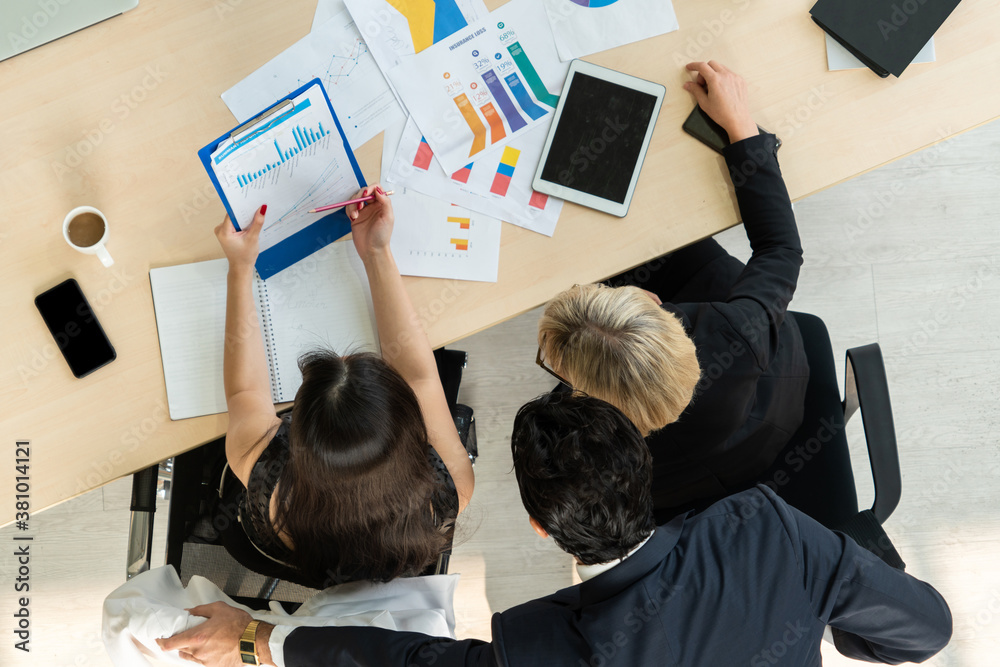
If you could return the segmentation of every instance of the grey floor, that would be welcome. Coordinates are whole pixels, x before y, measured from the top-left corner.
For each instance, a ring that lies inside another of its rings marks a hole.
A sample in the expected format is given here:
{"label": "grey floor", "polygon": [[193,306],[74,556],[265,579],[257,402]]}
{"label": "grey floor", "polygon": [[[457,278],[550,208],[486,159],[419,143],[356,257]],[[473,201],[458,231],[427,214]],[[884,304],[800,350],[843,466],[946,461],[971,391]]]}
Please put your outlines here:
{"label": "grey floor", "polygon": [[[928,665],[969,667],[996,664],[1000,648],[1000,455],[997,445],[1000,415],[1000,244],[996,213],[1000,208],[1000,123],[993,123],[835,187],[795,204],[805,250],[805,263],[793,308],[822,316],[830,329],[842,374],[844,349],[876,341],[882,346],[888,369],[904,476],[904,500],[886,526],[913,574],[932,582],[947,597],[955,617],[954,641]],[[571,559],[531,532],[510,471],[509,430],[518,405],[551,387],[549,378],[534,366],[536,310],[461,342],[471,356],[461,399],[476,408],[482,457],[477,467],[477,493],[462,521],[451,571],[463,573],[457,604],[460,636],[489,637],[489,614],[573,583]],[[35,516],[31,587],[32,653],[26,655],[12,648],[15,562],[5,547],[0,558],[0,620],[0,665],[108,665],[99,637],[103,596],[123,581],[129,481],[121,480]],[[872,498],[865,467],[863,434],[855,424],[850,431],[862,499]],[[743,259],[750,254],[741,226],[719,235],[724,245]],[[851,663],[825,646],[826,665]],[[10,545],[14,529],[0,529],[0,543]]]}

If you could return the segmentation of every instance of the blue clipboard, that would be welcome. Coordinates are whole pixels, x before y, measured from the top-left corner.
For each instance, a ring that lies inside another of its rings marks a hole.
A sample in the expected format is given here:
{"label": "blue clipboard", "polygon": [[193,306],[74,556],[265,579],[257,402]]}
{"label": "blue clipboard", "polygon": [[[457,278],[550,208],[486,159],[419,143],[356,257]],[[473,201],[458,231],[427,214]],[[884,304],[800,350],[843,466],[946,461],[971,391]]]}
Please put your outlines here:
{"label": "blue clipboard", "polygon": [[[351,225],[344,209],[339,209],[318,219],[312,224],[260,253],[255,265],[258,275],[265,280],[351,232]],[[293,100],[314,85],[319,87],[334,120],[360,189],[367,185],[335,111],[319,78],[315,78],[276,102],[253,118],[231,130],[198,151],[198,155],[213,185],[217,191],[235,228],[240,231],[239,224],[227,199],[212,165],[211,156],[222,142],[239,135],[246,135],[238,141],[245,141],[256,136],[253,130],[258,125],[265,126],[285,112],[294,108]]]}

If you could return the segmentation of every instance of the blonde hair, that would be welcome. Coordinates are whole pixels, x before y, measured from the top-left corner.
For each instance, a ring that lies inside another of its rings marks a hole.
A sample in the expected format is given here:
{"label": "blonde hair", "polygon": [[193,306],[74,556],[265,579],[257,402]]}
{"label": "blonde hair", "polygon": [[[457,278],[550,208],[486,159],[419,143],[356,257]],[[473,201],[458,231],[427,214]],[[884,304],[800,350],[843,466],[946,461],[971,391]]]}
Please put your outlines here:
{"label": "blonde hair", "polygon": [[632,286],[613,288],[597,284],[575,286],[559,294],[547,305],[539,323],[538,341],[547,363],[572,383],[573,388],[610,403],[620,409],[644,435],[676,421],[690,402],[701,374],[692,340],[688,337],[679,318],[661,308],[640,289]]}

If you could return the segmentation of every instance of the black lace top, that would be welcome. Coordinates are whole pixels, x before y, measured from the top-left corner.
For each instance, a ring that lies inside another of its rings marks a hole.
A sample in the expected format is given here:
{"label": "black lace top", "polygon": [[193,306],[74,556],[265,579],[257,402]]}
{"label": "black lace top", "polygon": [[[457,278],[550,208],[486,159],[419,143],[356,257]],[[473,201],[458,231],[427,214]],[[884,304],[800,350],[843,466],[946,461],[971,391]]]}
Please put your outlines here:
{"label": "black lace top", "polygon": [[[270,500],[290,455],[289,431],[291,419],[285,418],[251,471],[248,486],[240,501],[240,521],[247,536],[256,548],[269,558],[288,567],[291,551],[275,532],[270,516]],[[459,500],[454,482],[444,463],[433,448],[429,447],[428,461],[437,484],[428,511],[433,511],[435,523],[445,530],[452,530],[458,513]],[[354,572],[340,580],[354,580],[370,578],[363,572]],[[302,573],[305,580],[314,579],[307,573]],[[321,581],[329,581],[325,575]]]}

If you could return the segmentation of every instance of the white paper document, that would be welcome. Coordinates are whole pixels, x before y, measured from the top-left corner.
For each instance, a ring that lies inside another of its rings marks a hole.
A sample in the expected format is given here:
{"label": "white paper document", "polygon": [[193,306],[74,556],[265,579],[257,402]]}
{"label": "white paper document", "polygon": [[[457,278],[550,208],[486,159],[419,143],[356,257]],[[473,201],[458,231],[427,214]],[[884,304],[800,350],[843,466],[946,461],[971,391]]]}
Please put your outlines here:
{"label": "white paper document", "polygon": [[[334,0],[345,3],[381,70],[386,72],[398,65],[403,57],[420,52],[489,13],[482,0],[444,0],[417,2],[406,0]],[[321,5],[332,0],[320,0]]]}
{"label": "white paper document", "polygon": [[344,0],[318,0],[316,9],[313,20],[311,31],[315,31],[325,23],[338,14],[346,10]]}
{"label": "white paper document", "polygon": [[563,204],[563,200],[533,191],[531,186],[535,170],[539,161],[547,128],[541,127],[515,139],[502,150],[484,154],[450,175],[444,171],[411,117],[399,133],[399,125],[388,128],[385,133],[383,155],[383,180],[392,185],[402,185],[417,191],[511,223],[548,236],[553,235]]}
{"label": "white paper document", "polygon": [[[274,114],[272,119],[255,126],[252,130],[220,143],[211,157],[213,171],[240,227],[249,224],[261,204],[269,205],[259,246],[263,252],[311,225],[322,217],[307,212],[313,207],[350,198],[361,186],[320,86],[314,85],[293,100],[294,106]],[[255,113],[265,108],[266,104],[257,108]]]}
{"label": "white paper document", "polygon": [[677,30],[679,26],[670,0],[543,0],[560,58],[563,62]]}
{"label": "white paper document", "polygon": [[549,124],[569,66],[559,60],[544,8],[537,0],[512,0],[485,17],[411,57],[404,58],[387,75],[446,172],[451,174],[485,153],[497,150],[536,127]]}
{"label": "white paper document", "polygon": [[345,10],[335,16],[242,81],[222,94],[222,99],[241,123],[313,78],[320,78],[351,146],[355,149],[383,131],[387,125],[403,117],[402,111],[349,14]]}
{"label": "white paper document", "polygon": [[392,198],[395,220],[391,244],[392,252],[400,271],[404,275],[490,282],[497,282],[502,222],[496,219],[411,190],[396,190]]}
{"label": "white paper document", "polygon": [[[824,33],[826,44],[828,63],[828,67],[830,71],[854,69],[864,69],[868,67],[828,34]],[[928,42],[917,54],[911,63],[915,64],[934,62],[936,59],[933,36]]]}

